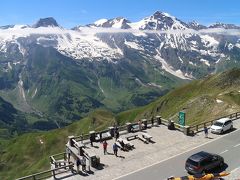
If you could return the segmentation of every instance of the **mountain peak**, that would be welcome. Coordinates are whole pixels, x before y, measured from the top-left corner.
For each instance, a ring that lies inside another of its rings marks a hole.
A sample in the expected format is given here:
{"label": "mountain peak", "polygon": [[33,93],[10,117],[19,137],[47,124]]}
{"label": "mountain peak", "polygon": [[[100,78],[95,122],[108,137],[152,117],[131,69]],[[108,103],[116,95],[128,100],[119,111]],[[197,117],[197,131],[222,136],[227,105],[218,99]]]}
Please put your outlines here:
{"label": "mountain peak", "polygon": [[48,26],[53,27],[59,27],[59,26],[56,20],[52,17],[49,17],[45,18],[40,18],[37,22],[37,23],[33,25],[34,28],[43,27],[50,27]]}
{"label": "mountain peak", "polygon": [[87,25],[91,27],[92,26],[101,27],[108,28],[112,28],[127,29],[131,27],[128,24],[131,22],[123,17],[115,17],[117,18],[109,19],[110,20],[105,19],[101,19],[95,22],[94,23],[94,24]]}
{"label": "mountain peak", "polygon": [[153,15],[153,16],[155,19],[166,16],[166,17],[170,17],[171,16],[167,13],[165,13],[160,11],[156,11]]}
{"label": "mountain peak", "polygon": [[196,30],[207,29],[207,27],[198,23],[199,22],[193,21],[191,22],[188,23],[188,24],[190,28]]}

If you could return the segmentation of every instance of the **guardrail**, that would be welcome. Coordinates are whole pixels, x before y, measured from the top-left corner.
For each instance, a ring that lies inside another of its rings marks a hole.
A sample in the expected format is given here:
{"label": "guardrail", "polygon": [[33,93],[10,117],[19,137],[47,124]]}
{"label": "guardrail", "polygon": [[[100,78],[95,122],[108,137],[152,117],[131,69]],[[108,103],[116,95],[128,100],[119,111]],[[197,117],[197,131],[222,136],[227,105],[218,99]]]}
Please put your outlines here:
{"label": "guardrail", "polygon": [[190,132],[195,134],[196,133],[197,133],[201,131],[203,131],[204,126],[206,126],[207,127],[212,125],[214,121],[216,121],[218,119],[225,118],[229,118],[234,121],[235,120],[239,119],[240,117],[240,112],[235,112],[237,113],[233,113],[225,116],[220,117],[216,119],[203,122],[196,125],[190,126],[189,130]]}
{"label": "guardrail", "polygon": [[49,170],[38,173],[37,173],[31,175],[19,178],[16,180],[37,180],[46,179],[52,177],[55,179],[57,179],[56,175],[62,174],[67,172],[68,171],[73,171],[73,169],[74,163],[70,163],[67,165],[63,166]]}

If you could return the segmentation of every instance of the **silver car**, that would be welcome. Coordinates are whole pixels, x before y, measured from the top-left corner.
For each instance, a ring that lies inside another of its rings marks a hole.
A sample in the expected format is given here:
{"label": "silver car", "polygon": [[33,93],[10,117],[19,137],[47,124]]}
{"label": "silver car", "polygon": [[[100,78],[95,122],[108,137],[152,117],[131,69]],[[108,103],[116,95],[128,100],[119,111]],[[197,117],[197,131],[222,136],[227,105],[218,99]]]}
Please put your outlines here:
{"label": "silver car", "polygon": [[232,130],[233,128],[233,123],[231,119],[229,118],[222,118],[220,119],[215,121],[213,125],[210,127],[210,131],[213,133],[215,133],[220,134],[226,132],[224,131]]}

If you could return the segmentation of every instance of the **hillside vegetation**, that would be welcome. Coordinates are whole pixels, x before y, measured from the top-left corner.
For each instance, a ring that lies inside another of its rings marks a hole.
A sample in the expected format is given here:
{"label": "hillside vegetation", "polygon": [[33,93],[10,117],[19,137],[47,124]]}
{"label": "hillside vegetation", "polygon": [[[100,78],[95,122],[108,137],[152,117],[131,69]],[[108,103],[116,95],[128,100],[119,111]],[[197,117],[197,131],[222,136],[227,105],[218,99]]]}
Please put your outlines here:
{"label": "hillside vegetation", "polygon": [[[1,153],[0,160],[0,179],[11,179],[22,176],[41,171],[49,168],[49,156],[55,153],[63,152],[68,135],[78,135],[82,133],[86,133],[92,130],[99,130],[104,129],[115,124],[124,124],[128,121],[135,121],[141,118],[146,118],[154,116],[158,114],[165,118],[177,121],[178,112],[185,109],[186,114],[187,124],[195,124],[207,120],[214,119],[223,115],[229,114],[240,110],[240,69],[233,69],[229,71],[215,75],[209,76],[202,80],[194,81],[189,84],[176,89],[164,96],[146,106],[122,112],[116,115],[108,111],[102,110],[97,110],[89,115],[89,116],[62,129],[52,130],[48,132],[28,133],[7,141],[0,140],[0,149]],[[43,142],[43,144],[40,143],[40,138]]]}

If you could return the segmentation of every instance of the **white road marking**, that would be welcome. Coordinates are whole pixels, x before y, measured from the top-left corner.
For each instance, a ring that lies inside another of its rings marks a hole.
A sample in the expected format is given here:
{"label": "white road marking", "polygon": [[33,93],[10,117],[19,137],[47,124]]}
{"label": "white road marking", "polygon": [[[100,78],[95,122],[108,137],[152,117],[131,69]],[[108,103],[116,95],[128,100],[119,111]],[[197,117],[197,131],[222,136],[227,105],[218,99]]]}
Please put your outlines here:
{"label": "white road marking", "polygon": [[237,147],[240,146],[240,144],[238,144],[233,147]]}
{"label": "white road marking", "polygon": [[222,153],[228,152],[228,150],[224,150],[226,151],[222,151],[221,153],[218,154],[224,154]]}
{"label": "white road marking", "polygon": [[[140,171],[148,168],[161,163],[173,158],[183,154],[191,151],[205,145],[215,141],[224,137],[228,135],[229,135],[229,134],[225,134],[225,135],[217,137],[217,138],[210,141],[206,142],[191,149],[185,151],[181,153],[177,154],[173,156],[157,162],[139,169],[133,171],[118,177],[113,179],[114,180],[121,179],[119,178],[125,177],[129,175]],[[235,131],[234,131],[231,133],[230,134],[232,134],[237,132],[240,131],[240,129],[239,129]]]}

